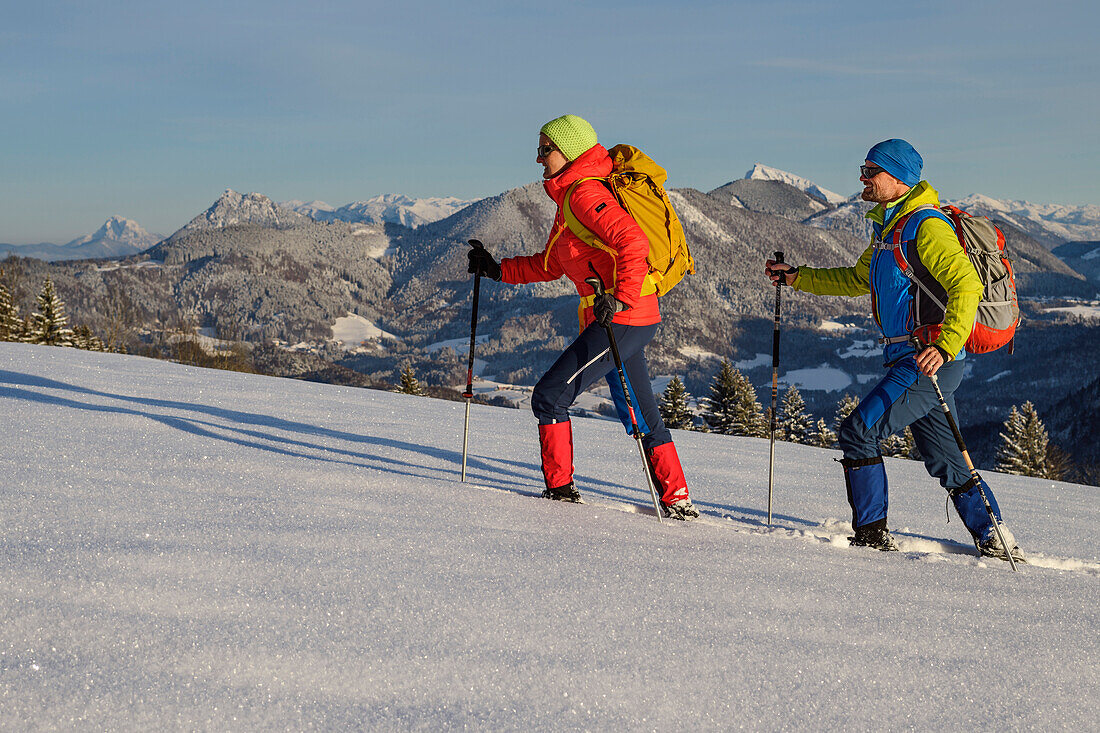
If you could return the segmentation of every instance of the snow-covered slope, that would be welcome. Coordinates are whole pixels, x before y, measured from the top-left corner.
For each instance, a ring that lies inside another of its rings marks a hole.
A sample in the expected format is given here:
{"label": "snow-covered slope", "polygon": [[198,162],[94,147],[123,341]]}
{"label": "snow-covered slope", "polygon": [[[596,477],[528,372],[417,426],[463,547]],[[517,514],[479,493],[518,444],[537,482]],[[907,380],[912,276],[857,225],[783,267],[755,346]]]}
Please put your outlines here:
{"label": "snow-covered slope", "polygon": [[350,729],[669,730],[902,728],[921,730],[1090,729],[1100,717],[1098,510],[1093,487],[988,475],[1032,564],[1013,574],[1004,563],[975,559],[958,522],[944,525],[943,494],[918,463],[890,460],[892,518],[904,551],[890,554],[845,547],[847,505],[834,452],[780,443],[776,450],[775,526],[766,528],[767,441],[675,432],[703,520],[692,524],[657,523],[651,512],[633,444],[612,421],[576,420],[578,481],[588,505],[563,505],[541,500],[535,428],[528,412],[473,406],[467,484],[459,483],[464,406],[422,398],[186,367],[142,358],[0,343],[0,415],[4,569],[0,586],[0,729]]}
{"label": "snow-covered slope", "polygon": [[472,201],[449,197],[413,199],[399,194],[384,194],[362,201],[355,202],[336,208],[321,201],[304,202],[295,200],[280,203],[282,206],[322,222],[335,221],[370,223],[395,223],[414,228],[443,219],[468,206]]}
{"label": "snow-covered slope", "polygon": [[751,180],[771,180],[786,183],[828,203],[836,205],[845,201],[849,198],[823,188],[809,180],[791,173],[757,163],[745,174],[744,179]]}

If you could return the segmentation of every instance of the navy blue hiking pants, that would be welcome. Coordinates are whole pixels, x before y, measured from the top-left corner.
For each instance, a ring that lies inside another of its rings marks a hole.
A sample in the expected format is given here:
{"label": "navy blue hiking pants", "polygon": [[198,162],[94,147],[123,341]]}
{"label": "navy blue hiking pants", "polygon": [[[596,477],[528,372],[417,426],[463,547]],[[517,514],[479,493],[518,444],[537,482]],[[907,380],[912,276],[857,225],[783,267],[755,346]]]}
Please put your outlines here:
{"label": "navy blue hiking pants", "polygon": [[[968,468],[941,407],[930,379],[919,371],[914,358],[910,356],[899,360],[863,399],[855,410],[841,424],[838,435],[839,446],[843,452],[849,498],[853,513],[853,526],[862,526],[887,519],[888,492],[879,441],[910,426],[917,446],[927,470],[950,494],[967,528],[977,537],[992,527]],[[937,372],[937,378],[946,402],[957,420],[953,394],[962,380],[965,362],[956,360],[945,363]],[[999,511],[991,491],[986,486],[986,494],[999,518]]]}
{"label": "navy blue hiking pants", "polygon": [[[605,328],[592,322],[560,356],[536,384],[532,397],[532,410],[541,426],[569,420],[568,409],[582,392],[601,378],[606,378],[619,416],[629,434],[632,430],[618,374],[614,364]],[[655,335],[659,324],[636,326],[614,323],[612,327],[639,427],[643,434],[643,447],[648,450],[671,441],[671,435],[662,420],[650,383],[644,352],[645,347]]]}

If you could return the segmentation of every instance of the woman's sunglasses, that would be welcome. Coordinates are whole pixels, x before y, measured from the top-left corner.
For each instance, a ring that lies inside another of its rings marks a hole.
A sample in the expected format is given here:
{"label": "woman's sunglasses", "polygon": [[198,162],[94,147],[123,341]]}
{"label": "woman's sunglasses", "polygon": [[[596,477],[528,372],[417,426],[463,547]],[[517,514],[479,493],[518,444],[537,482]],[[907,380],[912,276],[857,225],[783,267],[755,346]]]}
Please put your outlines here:
{"label": "woman's sunglasses", "polygon": [[539,145],[537,149],[538,157],[545,158],[549,156],[556,148],[555,146],[548,144],[544,145]]}

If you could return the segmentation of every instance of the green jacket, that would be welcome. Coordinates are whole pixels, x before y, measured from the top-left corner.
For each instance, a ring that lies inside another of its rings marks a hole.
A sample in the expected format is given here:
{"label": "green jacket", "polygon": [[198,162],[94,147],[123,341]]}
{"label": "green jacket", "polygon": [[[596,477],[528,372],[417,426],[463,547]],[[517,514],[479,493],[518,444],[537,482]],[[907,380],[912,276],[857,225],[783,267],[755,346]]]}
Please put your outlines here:
{"label": "green jacket", "polygon": [[[941,322],[940,336],[933,342],[949,359],[962,357],[964,345],[973,326],[983,287],[977,273],[961,246],[951,225],[940,217],[930,217],[921,222],[912,241],[904,242],[909,262],[918,277],[935,292],[945,294],[946,310],[929,315],[927,298],[921,303],[916,302],[918,287],[905,276],[895,261],[890,245],[894,224],[919,207],[940,204],[937,193],[926,181],[922,181],[904,196],[885,205],[878,204],[865,216],[873,222],[874,237],[854,266],[835,268],[799,267],[797,276],[792,285],[797,290],[824,295],[857,296],[871,293],[874,318],[887,338],[909,335],[919,325]],[[886,362],[891,363],[914,350],[907,343],[886,344],[884,352]]]}

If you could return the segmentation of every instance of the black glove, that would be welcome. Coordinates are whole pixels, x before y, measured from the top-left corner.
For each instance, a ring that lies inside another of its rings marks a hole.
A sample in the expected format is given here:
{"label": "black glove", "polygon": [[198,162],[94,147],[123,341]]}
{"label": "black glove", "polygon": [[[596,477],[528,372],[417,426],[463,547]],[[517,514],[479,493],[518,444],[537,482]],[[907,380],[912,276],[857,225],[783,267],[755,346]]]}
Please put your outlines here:
{"label": "black glove", "polygon": [[626,305],[610,294],[605,293],[601,296],[596,296],[593,303],[593,314],[596,322],[601,326],[606,328],[611,326],[616,313],[626,309]]}
{"label": "black glove", "polygon": [[492,256],[481,244],[478,240],[470,240],[470,243],[474,245],[468,252],[468,259],[469,261],[468,272],[472,274],[479,274],[489,278],[495,281],[500,281],[502,274],[501,267]]}

